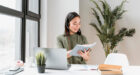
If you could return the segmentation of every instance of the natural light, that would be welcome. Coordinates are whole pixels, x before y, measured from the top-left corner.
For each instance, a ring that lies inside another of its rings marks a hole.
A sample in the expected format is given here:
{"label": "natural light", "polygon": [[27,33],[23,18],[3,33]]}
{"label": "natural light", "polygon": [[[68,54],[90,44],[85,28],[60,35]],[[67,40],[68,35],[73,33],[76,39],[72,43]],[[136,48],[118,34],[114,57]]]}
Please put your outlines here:
{"label": "natural light", "polygon": [[[0,66],[0,70],[4,68],[10,67],[13,62],[16,62],[14,61],[20,57],[17,57],[19,53],[20,40],[19,42],[20,37],[17,35],[20,35],[20,19],[15,17],[10,16],[2,14],[0,14],[0,22],[1,20],[0,25],[0,36],[1,34],[0,39],[0,61],[1,59]],[[16,0],[0,0],[0,5],[8,6],[8,7],[16,9]]]}

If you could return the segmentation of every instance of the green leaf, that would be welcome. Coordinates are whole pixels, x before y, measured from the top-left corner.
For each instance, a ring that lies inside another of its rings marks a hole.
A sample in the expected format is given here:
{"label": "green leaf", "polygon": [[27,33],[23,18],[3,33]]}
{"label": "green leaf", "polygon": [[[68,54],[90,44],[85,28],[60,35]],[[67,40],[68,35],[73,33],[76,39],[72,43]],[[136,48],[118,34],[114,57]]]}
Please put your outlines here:
{"label": "green leaf", "polygon": [[44,65],[46,61],[45,56],[43,52],[38,52],[40,53],[37,53],[36,57],[37,65],[41,65],[40,66]]}
{"label": "green leaf", "polygon": [[96,7],[103,17],[103,13],[101,9],[97,3],[96,1],[92,0],[91,0],[96,6]]}
{"label": "green leaf", "polygon": [[96,18],[100,26],[102,25],[102,23],[99,16],[97,12],[94,8],[90,8],[92,9],[94,13],[93,14]]}
{"label": "green leaf", "polygon": [[126,36],[131,37],[134,35],[135,31],[135,29],[129,29],[129,30],[126,34]]}
{"label": "green leaf", "polygon": [[99,29],[95,23],[90,23],[90,25],[94,27],[97,31],[97,32],[101,34],[101,30]]}

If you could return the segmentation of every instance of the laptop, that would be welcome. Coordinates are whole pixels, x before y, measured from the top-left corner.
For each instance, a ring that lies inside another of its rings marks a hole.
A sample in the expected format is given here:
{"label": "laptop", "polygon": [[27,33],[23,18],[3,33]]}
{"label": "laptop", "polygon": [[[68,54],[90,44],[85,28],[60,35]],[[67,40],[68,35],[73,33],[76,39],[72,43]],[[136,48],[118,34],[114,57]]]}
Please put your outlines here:
{"label": "laptop", "polygon": [[49,69],[54,69],[61,70],[65,70],[69,69],[70,65],[68,65],[67,58],[67,53],[66,49],[54,48],[40,48],[37,50],[43,50],[45,52],[46,56],[46,68]]}

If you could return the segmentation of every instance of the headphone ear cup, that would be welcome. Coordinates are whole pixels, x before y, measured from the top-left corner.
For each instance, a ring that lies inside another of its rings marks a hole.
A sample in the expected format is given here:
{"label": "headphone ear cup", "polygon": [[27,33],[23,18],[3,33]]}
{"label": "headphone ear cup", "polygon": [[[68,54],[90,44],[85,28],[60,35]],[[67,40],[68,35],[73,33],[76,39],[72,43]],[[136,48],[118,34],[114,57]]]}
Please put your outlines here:
{"label": "headphone ear cup", "polygon": [[69,28],[66,24],[67,29],[69,29]]}
{"label": "headphone ear cup", "polygon": [[81,30],[79,28],[79,32],[78,30],[77,34],[81,35]]}
{"label": "headphone ear cup", "polygon": [[78,31],[79,32],[81,32],[80,28]]}

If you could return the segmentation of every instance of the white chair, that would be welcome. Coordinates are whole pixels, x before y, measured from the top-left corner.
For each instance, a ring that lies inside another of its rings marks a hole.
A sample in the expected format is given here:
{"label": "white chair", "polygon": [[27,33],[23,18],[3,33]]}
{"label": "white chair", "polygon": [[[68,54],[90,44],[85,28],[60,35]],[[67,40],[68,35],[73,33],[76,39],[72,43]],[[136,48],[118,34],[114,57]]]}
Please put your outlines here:
{"label": "white chair", "polygon": [[125,54],[117,53],[110,53],[107,57],[104,63],[105,64],[115,65],[119,65],[123,67],[129,66],[129,63],[126,55]]}

